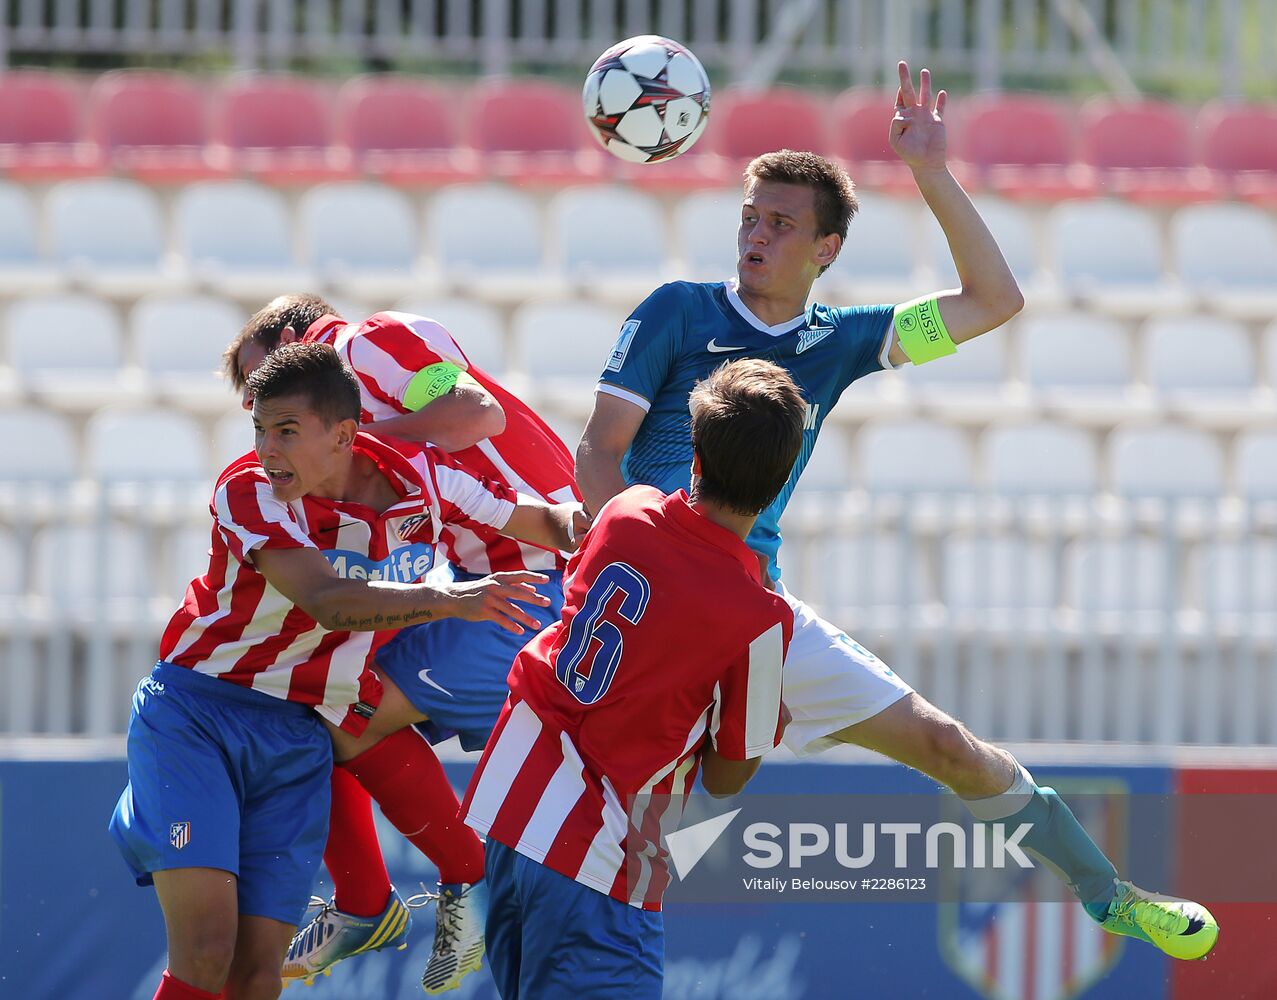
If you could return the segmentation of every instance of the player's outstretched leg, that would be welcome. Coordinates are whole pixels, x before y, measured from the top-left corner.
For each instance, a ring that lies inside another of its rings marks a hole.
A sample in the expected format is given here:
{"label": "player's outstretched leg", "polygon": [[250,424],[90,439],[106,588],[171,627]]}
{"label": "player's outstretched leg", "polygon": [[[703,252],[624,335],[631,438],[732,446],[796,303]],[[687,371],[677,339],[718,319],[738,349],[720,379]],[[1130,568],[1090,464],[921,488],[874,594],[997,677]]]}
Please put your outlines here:
{"label": "player's outstretched leg", "polygon": [[334,882],[334,895],[293,938],[281,973],[286,982],[301,978],[309,983],[320,973],[327,975],[336,962],[367,952],[406,947],[411,921],[407,908],[390,883],[376,835],[371,798],[354,776],[342,768],[334,768],[331,782],[332,796],[329,836],[323,860]]}
{"label": "player's outstretched leg", "polygon": [[1053,789],[1036,785],[1031,775],[1006,751],[976,738],[959,723],[912,692],[872,718],[837,733],[839,740],[864,746],[927,774],[960,795],[977,820],[1031,826],[1019,843],[1058,871],[1090,915],[1108,932],[1145,940],[1176,959],[1204,958],[1215,945],[1219,927],[1207,909],[1190,901],[1150,893],[1119,880],[1114,867]]}

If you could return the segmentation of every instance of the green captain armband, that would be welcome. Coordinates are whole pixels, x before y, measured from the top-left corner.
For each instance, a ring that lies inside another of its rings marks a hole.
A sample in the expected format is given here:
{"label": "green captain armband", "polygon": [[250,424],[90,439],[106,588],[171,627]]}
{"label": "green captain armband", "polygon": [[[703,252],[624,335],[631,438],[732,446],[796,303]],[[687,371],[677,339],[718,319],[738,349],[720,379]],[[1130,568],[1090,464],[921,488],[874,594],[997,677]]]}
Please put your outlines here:
{"label": "green captain armband", "polygon": [[418,411],[436,399],[450,391],[456,384],[462,372],[458,366],[450,362],[442,361],[430,365],[416,373],[406,386],[402,401],[403,405],[410,411]]}
{"label": "green captain armband", "polygon": [[946,328],[941,316],[937,298],[931,297],[897,306],[894,316],[894,323],[901,348],[912,363],[919,365],[956,352],[957,348]]}

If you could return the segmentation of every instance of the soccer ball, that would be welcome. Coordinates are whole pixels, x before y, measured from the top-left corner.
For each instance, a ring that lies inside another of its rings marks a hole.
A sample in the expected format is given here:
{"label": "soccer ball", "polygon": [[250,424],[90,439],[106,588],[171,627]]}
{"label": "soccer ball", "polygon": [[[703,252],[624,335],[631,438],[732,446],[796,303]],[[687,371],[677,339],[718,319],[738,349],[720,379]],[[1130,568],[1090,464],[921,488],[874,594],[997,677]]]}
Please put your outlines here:
{"label": "soccer ball", "polygon": [[645,34],[621,41],[604,52],[590,69],[583,90],[584,113],[597,139],[607,150],[625,161],[644,163],[670,159],[686,151],[697,141],[706,126],[710,108],[710,85],[702,65],[687,48],[667,38]]}

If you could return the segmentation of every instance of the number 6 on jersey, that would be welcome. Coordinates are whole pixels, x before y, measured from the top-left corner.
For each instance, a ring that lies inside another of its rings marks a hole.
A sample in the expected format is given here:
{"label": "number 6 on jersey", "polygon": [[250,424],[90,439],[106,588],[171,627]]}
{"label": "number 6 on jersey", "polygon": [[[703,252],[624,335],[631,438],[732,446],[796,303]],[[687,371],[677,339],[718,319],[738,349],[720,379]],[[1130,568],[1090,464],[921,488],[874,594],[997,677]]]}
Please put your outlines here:
{"label": "number 6 on jersey", "polygon": [[[609,611],[631,625],[637,625],[644,614],[651,592],[650,584],[641,574],[624,562],[615,562],[606,566],[598,575],[586,594],[580,610],[570,624],[568,635],[556,661],[556,675],[578,701],[587,705],[595,703],[605,695],[614,677],[624,651],[623,635],[617,624],[605,617]],[[622,596],[618,602],[612,599],[618,592]]]}

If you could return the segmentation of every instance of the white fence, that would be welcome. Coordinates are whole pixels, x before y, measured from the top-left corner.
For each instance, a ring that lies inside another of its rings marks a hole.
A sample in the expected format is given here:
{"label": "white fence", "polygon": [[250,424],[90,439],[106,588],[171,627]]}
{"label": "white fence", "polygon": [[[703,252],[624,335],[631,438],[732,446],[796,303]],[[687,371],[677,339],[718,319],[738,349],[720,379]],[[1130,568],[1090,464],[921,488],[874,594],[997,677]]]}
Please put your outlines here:
{"label": "white fence", "polygon": [[282,66],[297,58],[375,58],[419,67],[440,65],[495,74],[532,66],[578,73],[606,46],[629,35],[657,32],[687,41],[711,68],[740,80],[770,76],[781,67],[826,75],[835,86],[893,81],[895,60],[903,56],[942,72],[966,75],[981,89],[1104,78],[1112,85],[1115,64],[1140,83],[1155,85],[1188,80],[1228,96],[1242,94],[1248,86],[1271,87],[1271,68],[1277,61],[1277,0],[730,0],[378,0],[11,0],[0,26],[0,53],[109,53],[132,57],[219,55],[241,67]]}
{"label": "white fence", "polygon": [[[880,655],[932,701],[962,717],[979,734],[1002,740],[1114,740],[1138,745],[1277,743],[1277,501],[910,495],[850,493],[798,495],[786,516],[782,561],[788,586]],[[178,606],[187,580],[203,571],[210,531],[206,483],[121,485],[106,489],[83,483],[64,488],[11,486],[0,489],[0,559],[6,567],[0,606],[0,735],[123,733],[133,685],[155,660],[160,631]]]}

